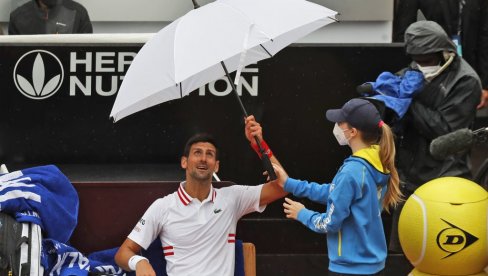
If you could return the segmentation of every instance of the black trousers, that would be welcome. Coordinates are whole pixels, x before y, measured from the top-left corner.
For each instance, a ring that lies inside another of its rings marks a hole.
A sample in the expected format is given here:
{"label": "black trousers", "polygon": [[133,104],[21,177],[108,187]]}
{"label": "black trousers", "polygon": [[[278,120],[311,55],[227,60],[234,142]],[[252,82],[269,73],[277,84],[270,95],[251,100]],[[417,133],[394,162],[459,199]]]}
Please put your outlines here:
{"label": "black trousers", "polygon": [[392,216],[392,220],[390,236],[388,247],[389,250],[394,253],[403,253],[399,239],[398,230],[398,226],[400,214],[404,206],[405,202],[414,192],[417,187],[412,184],[408,184],[403,182],[400,183],[400,188],[404,197],[404,201],[400,202],[397,207],[393,209]]}
{"label": "black trousers", "polygon": [[329,276],[383,276],[386,274],[382,273],[385,271],[383,270],[375,274],[370,274],[366,275],[360,274],[362,275],[356,274],[346,274],[338,273],[330,271],[328,273]]}

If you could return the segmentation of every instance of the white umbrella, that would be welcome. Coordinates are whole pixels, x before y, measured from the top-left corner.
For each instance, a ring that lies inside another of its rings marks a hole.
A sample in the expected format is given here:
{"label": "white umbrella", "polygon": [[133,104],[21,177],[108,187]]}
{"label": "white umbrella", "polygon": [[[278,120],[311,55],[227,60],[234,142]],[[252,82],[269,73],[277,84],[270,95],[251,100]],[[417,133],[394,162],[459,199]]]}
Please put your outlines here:
{"label": "white umbrella", "polygon": [[[142,47],[129,68],[122,83],[110,115],[116,121],[129,115],[160,103],[183,97],[207,83],[218,79],[226,75],[231,85],[245,117],[247,113],[238,95],[229,73],[237,70],[236,83],[239,79],[240,70],[245,66],[272,56],[293,42],[321,27],[335,21],[336,12],[322,6],[303,0],[218,0],[199,8],[193,0],[195,8],[160,31]],[[260,141],[255,137],[263,158],[263,163],[271,180],[276,178],[270,162],[260,145]]]}
{"label": "white umbrella", "polygon": [[116,121],[134,113],[160,103],[183,97],[209,82],[219,79],[226,74],[222,65],[230,72],[274,55],[279,51],[300,38],[327,24],[335,21],[336,12],[319,5],[303,0],[218,0],[187,13],[160,31],[143,46],[133,61],[126,74],[120,88],[110,115]]}

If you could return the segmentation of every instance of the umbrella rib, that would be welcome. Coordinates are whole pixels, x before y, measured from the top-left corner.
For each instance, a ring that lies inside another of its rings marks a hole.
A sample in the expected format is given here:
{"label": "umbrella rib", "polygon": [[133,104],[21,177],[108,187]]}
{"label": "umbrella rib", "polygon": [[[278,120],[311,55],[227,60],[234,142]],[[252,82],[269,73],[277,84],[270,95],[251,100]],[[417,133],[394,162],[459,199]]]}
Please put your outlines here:
{"label": "umbrella rib", "polygon": [[[339,20],[335,18],[328,16],[326,17],[336,22],[339,22]],[[338,12],[338,14],[339,14],[339,13]]]}
{"label": "umbrella rib", "polygon": [[270,57],[273,57],[272,53],[271,55],[270,53],[261,43],[260,45],[264,50]]}

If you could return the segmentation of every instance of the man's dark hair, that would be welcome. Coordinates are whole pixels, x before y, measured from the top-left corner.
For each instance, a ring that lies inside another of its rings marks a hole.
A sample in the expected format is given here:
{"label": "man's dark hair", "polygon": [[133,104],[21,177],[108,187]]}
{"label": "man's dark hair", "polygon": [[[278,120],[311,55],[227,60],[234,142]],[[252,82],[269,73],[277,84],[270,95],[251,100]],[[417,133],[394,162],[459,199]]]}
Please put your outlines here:
{"label": "man's dark hair", "polygon": [[184,149],[183,156],[188,157],[190,152],[190,149],[192,145],[200,142],[206,142],[212,144],[216,149],[216,160],[219,160],[219,150],[216,141],[213,136],[207,133],[198,133],[189,138],[186,144]]}

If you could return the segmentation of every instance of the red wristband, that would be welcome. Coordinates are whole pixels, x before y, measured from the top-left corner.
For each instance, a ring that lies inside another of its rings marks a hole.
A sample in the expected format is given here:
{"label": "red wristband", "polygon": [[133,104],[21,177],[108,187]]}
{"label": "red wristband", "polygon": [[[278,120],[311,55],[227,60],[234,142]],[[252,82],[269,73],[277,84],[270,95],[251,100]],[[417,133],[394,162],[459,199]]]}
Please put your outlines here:
{"label": "red wristband", "polygon": [[[270,158],[274,155],[273,154],[271,150],[267,144],[264,140],[261,140],[260,143],[261,147],[266,155]],[[251,146],[261,159],[262,159],[262,154],[259,149],[258,145],[256,144],[251,143]]]}

